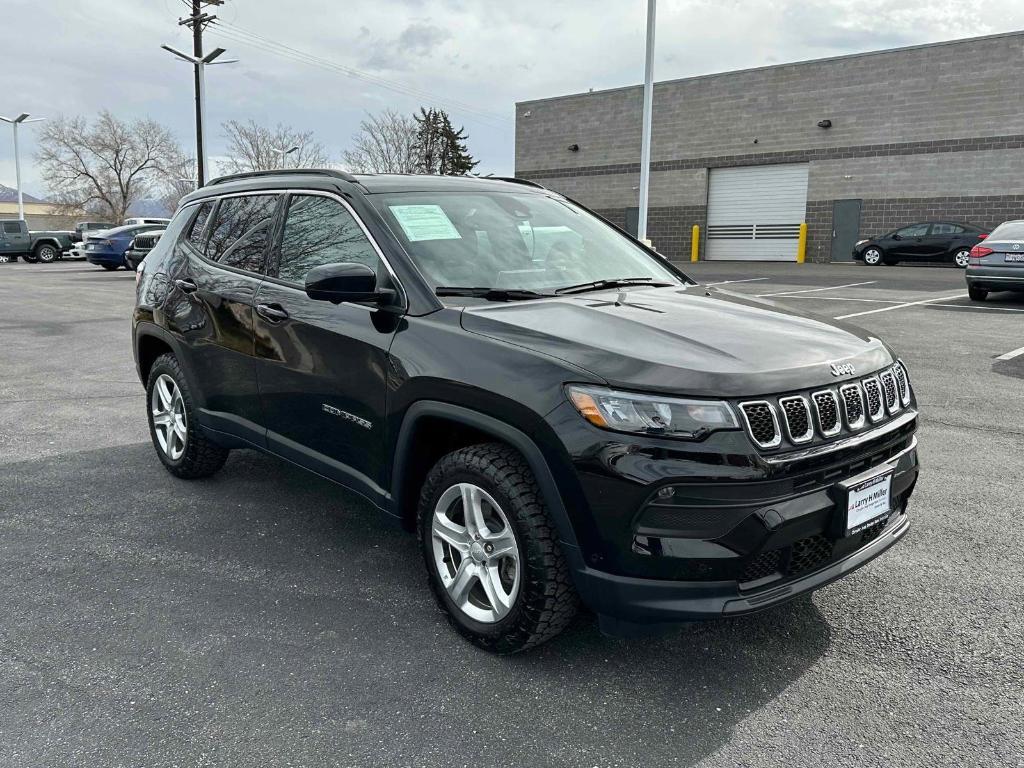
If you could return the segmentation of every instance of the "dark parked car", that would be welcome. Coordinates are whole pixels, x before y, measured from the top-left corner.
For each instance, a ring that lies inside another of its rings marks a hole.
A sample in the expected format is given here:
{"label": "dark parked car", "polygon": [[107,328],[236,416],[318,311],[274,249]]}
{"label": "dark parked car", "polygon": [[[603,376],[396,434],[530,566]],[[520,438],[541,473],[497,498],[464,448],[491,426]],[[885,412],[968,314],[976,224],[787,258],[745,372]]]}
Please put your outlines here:
{"label": "dark parked car", "polygon": [[137,270],[139,264],[143,261],[159,240],[164,230],[160,229],[147,231],[136,234],[129,244],[128,248],[125,253],[125,260],[127,268],[133,270]]}
{"label": "dark parked car", "polygon": [[[435,176],[356,176],[334,171],[282,171],[225,177],[189,195],[139,272],[133,325],[134,349],[155,450],[167,470],[182,479],[209,476],[223,465],[231,448],[257,448],[346,485],[417,533],[430,587],[455,628],[476,644],[499,653],[521,650],[551,638],[569,623],[580,600],[595,611],[604,631],[625,634],[675,622],[743,614],[778,604],[842,577],[889,548],[908,531],[907,504],[917,479],[916,403],[903,362],[875,334],[695,283],[665,259],[575,203],[531,182]],[[565,247],[538,249],[535,231],[556,231]]]}
{"label": "dark parked car", "polygon": [[949,222],[932,222],[910,225],[878,237],[858,241],[854,247],[853,258],[872,266],[880,264],[892,265],[902,261],[950,261],[964,269],[967,265],[971,248],[986,237],[986,230],[972,225]]}
{"label": "dark parked car", "polygon": [[984,301],[990,292],[1007,291],[1024,292],[1024,220],[1016,220],[1003,223],[993,230],[983,245],[977,245],[972,249],[965,277],[970,298],[974,301]]}
{"label": "dark parked car", "polygon": [[86,258],[89,263],[101,266],[108,270],[115,270],[121,267],[129,268],[125,258],[125,254],[132,240],[137,234],[153,230],[154,224],[135,224],[107,230],[98,236],[87,236],[83,245]]}

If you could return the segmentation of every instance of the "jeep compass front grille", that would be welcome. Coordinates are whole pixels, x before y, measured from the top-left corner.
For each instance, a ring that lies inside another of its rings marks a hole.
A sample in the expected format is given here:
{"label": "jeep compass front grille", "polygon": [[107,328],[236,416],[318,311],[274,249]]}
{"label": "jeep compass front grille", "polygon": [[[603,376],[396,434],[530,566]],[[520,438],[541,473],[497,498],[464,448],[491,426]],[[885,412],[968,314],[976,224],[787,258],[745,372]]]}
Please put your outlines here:
{"label": "jeep compass front grille", "polygon": [[879,378],[882,386],[885,405],[889,413],[895,413],[900,407],[900,403],[894,376],[890,369],[880,374]]}
{"label": "jeep compass front grille", "polygon": [[864,390],[867,398],[868,414],[873,422],[877,422],[883,418],[885,412],[882,398],[881,387],[877,378],[870,378],[863,381]]}
{"label": "jeep compass front grille", "polygon": [[863,426],[865,419],[865,415],[863,399],[861,392],[860,386],[856,384],[850,384],[840,387],[840,393],[843,403],[847,427],[853,430],[858,429]]}
{"label": "jeep compass front grille", "polygon": [[798,444],[808,441],[813,438],[813,428],[809,406],[804,398],[799,396],[780,398],[785,421],[791,441]]}
{"label": "jeep compass front grille", "polygon": [[838,403],[835,393],[831,391],[814,392],[813,398],[818,419],[818,424],[821,434],[826,437],[832,436],[838,433],[841,427]]}
{"label": "jeep compass front grille", "polygon": [[777,447],[781,441],[781,437],[776,416],[773,407],[765,401],[742,403],[740,406],[747,424],[751,436],[757,445],[762,448],[770,448]]}
{"label": "jeep compass front grille", "polygon": [[766,450],[783,447],[785,443],[795,447],[809,443],[826,441],[841,435],[851,435],[865,431],[869,425],[876,425],[897,414],[911,403],[910,383],[906,369],[900,361],[875,375],[808,393],[797,393],[738,403],[750,436],[757,447]]}

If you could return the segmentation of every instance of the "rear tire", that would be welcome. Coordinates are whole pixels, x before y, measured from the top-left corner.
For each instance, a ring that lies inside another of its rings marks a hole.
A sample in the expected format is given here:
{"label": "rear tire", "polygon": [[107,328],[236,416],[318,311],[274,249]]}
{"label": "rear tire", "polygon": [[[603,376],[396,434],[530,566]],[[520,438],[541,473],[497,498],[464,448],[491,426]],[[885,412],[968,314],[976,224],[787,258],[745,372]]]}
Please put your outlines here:
{"label": "rear tire", "polygon": [[147,412],[152,442],[162,463],[171,474],[184,479],[194,479],[207,477],[217,472],[225,464],[229,451],[205,436],[200,429],[193,397],[177,359],[172,353],[166,353],[157,358],[150,369],[147,385]]}
{"label": "rear tire", "polygon": [[[470,642],[493,653],[508,654],[526,650],[555,637],[569,625],[578,610],[578,597],[571,582],[569,569],[530,467],[516,450],[502,444],[492,443],[466,447],[444,456],[430,472],[421,491],[418,514],[418,533],[431,589],[452,626]],[[476,513],[467,515],[467,506]]]}
{"label": "rear tire", "polygon": [[119,265],[109,264],[103,263],[105,264],[101,264],[102,268],[108,271],[116,271],[119,267]]}
{"label": "rear tire", "polygon": [[972,301],[979,302],[985,301],[990,291],[972,286],[968,286],[968,291],[969,297]]}
{"label": "rear tire", "polygon": [[52,263],[57,260],[59,256],[59,252],[57,248],[50,244],[45,243],[39,245],[35,248],[33,253],[35,260],[41,263],[48,264]]}

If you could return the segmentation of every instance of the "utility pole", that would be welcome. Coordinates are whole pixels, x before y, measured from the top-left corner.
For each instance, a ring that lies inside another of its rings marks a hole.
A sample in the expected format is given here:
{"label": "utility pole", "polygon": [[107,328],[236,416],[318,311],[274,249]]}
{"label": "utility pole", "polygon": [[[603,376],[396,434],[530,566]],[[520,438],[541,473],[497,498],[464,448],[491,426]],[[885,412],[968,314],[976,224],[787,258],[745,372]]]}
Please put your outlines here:
{"label": "utility pole", "polygon": [[[197,172],[198,186],[203,186],[207,176],[207,165],[203,123],[204,117],[204,79],[203,67],[199,64],[195,64],[194,72],[195,106],[196,124]],[[216,15],[205,13],[204,6],[221,6],[224,0],[191,0],[191,16],[178,20],[179,26],[190,26],[193,34],[193,55],[195,61],[201,61],[203,57],[203,31],[207,25],[216,19]]]}
{"label": "utility pole", "polygon": [[648,0],[645,71],[645,78],[643,94],[642,132],[639,201],[638,230],[637,238],[642,241],[647,241],[647,225],[649,201],[649,186],[653,96],[653,74],[656,0]]}

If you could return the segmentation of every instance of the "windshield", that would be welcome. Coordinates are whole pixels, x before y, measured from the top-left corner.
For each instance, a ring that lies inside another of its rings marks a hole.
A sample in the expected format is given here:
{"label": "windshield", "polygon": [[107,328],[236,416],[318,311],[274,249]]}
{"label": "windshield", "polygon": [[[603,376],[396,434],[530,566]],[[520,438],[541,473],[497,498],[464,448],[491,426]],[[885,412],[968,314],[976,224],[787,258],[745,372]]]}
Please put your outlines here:
{"label": "windshield", "polygon": [[408,192],[373,196],[379,209],[420,270],[433,287],[469,287],[502,291],[530,291],[545,293],[586,283],[624,280],[647,281],[680,285],[685,281],[616,229],[569,202],[543,194],[473,192]]}

